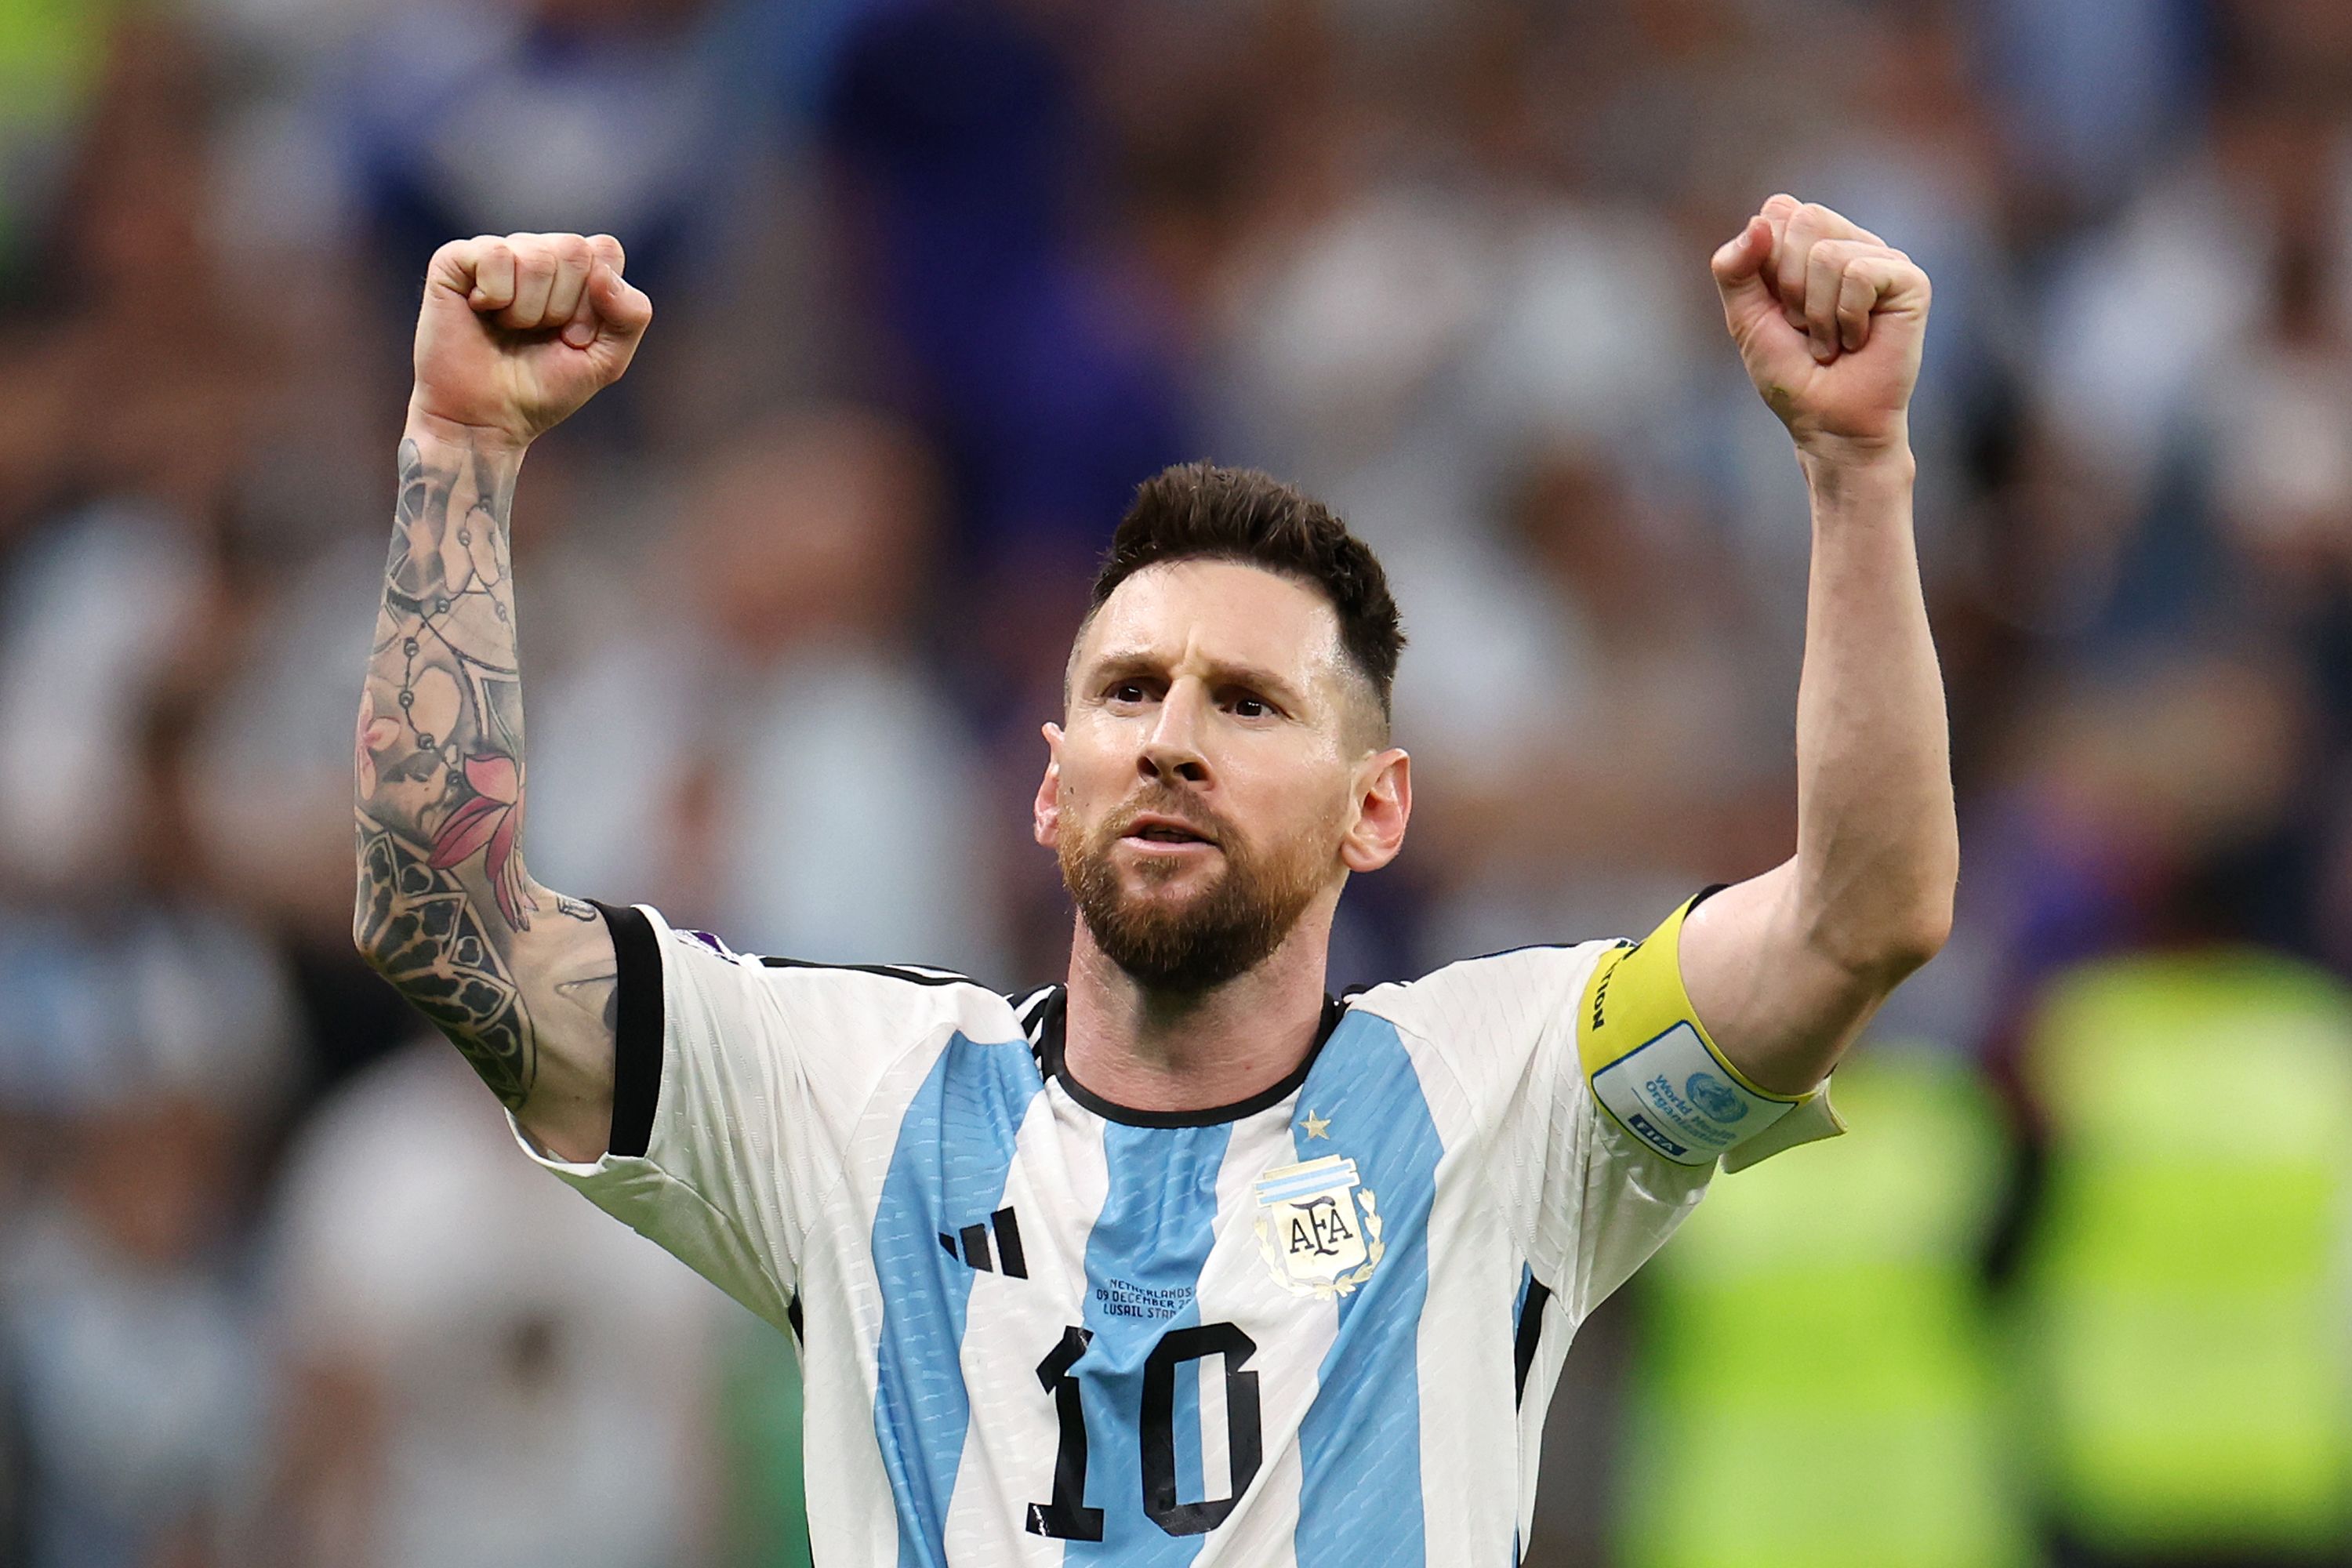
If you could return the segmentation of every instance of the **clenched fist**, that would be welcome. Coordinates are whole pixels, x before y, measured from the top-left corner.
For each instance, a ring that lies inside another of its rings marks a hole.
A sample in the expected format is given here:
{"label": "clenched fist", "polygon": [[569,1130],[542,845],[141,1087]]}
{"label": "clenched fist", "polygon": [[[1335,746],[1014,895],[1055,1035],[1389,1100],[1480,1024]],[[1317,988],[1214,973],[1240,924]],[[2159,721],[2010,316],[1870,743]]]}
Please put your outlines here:
{"label": "clenched fist", "polygon": [[1754,384],[1807,456],[1866,456],[1904,447],[1907,442],[1907,407],[1917,375],[1930,294],[1928,278],[1907,256],[1828,208],[1776,194],[1711,260],[1728,327]]}
{"label": "clenched fist", "polygon": [[623,279],[624,253],[619,241],[606,235],[519,234],[449,242],[436,253],[429,267],[415,341],[411,416],[463,427],[473,437],[520,448],[560,422],[625,372],[652,317],[651,300]]}

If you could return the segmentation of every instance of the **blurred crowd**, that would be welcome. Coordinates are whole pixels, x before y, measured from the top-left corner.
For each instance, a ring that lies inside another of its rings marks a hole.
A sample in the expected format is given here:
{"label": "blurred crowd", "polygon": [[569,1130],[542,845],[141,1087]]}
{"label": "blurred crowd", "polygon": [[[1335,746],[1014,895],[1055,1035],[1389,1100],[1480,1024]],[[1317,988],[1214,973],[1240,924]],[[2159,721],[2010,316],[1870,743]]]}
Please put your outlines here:
{"label": "blurred crowd", "polygon": [[350,950],[352,717],[380,583],[417,281],[437,242],[486,230],[612,231],[660,315],[630,377],[534,449],[516,504],[536,876],[572,893],[648,901],[748,951],[951,964],[1010,989],[1060,972],[1070,915],[1025,815],[1091,564],[1138,479],[1192,457],[1266,467],[1325,497],[1386,559],[1409,626],[1397,723],[1422,784],[1412,847],[1343,907],[1333,989],[1517,943],[1643,932],[1696,888],[1764,869],[1793,842],[1792,731],[1809,533],[1796,465],[1722,337],[1705,259],[1774,190],[1830,203],[1911,252],[1936,280],[1929,353],[1914,417],[1924,570],[1951,698],[1965,868],[1952,946],[1890,1005],[1839,1084],[1854,1136],[1734,1179],[1579,1343],[1556,1408],[1530,1565],[1660,1568],[2320,1564],[2352,1553],[2352,5],[2307,0],[0,0],[0,1562],[45,1568],[778,1565],[800,1561],[796,1386],[783,1341],[520,1161],[488,1096]]}

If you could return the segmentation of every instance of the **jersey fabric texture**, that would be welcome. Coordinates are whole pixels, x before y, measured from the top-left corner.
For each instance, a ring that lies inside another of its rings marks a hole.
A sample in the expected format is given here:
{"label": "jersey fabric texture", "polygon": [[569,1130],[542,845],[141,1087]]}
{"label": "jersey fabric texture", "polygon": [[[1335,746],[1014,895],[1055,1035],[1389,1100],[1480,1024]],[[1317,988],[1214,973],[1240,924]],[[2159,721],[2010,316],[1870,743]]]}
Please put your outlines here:
{"label": "jersey fabric texture", "polygon": [[831,1568],[959,1568],[1097,1563],[1336,1568],[1513,1563],[1531,1518],[1541,1427],[1561,1358],[1579,1322],[1661,1245],[1699,1198],[1714,1169],[1664,1159],[1597,1104],[1579,1055],[1596,963],[1626,943],[1533,948],[1468,961],[1328,1005],[1317,1047],[1291,1078],[1244,1102],[1201,1113],[1144,1113],[1101,1101],[1062,1070],[1060,987],[1009,996],[935,970],[824,966],[742,955],[645,909],[606,909],[620,963],[613,1148],[594,1164],[560,1162],[517,1131],[531,1156],[798,1341],[804,1364],[808,1504],[815,1561]]}

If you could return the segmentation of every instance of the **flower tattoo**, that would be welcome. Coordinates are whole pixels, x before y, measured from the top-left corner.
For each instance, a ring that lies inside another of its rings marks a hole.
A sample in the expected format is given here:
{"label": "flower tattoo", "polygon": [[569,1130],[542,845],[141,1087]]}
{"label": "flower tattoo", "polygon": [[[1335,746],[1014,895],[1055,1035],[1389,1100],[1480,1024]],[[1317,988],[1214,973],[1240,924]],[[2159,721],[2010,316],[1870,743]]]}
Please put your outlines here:
{"label": "flower tattoo", "polygon": [[520,770],[514,758],[491,752],[465,759],[464,778],[474,795],[452,812],[434,837],[429,864],[436,870],[450,869],[478,853],[484,853],[499,909],[515,929],[529,929],[529,914],[539,908],[524,888],[520,862],[514,853],[520,820]]}

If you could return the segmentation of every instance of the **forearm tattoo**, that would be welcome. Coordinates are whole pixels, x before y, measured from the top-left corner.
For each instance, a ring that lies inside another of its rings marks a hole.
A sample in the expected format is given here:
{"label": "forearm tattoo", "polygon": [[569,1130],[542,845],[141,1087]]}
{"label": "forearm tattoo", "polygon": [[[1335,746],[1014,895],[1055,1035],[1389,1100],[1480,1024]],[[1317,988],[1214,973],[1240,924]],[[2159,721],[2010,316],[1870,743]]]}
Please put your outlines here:
{"label": "forearm tattoo", "polygon": [[509,521],[517,460],[471,448],[438,447],[429,456],[412,439],[402,444],[395,529],[354,743],[360,887],[354,935],[369,961],[446,1034],[502,1101],[514,1110],[530,1095],[538,1066],[532,1020],[514,969],[515,938],[539,919],[596,920],[593,908],[539,890],[525,870],[518,847],[524,796],[522,716],[509,573]]}

